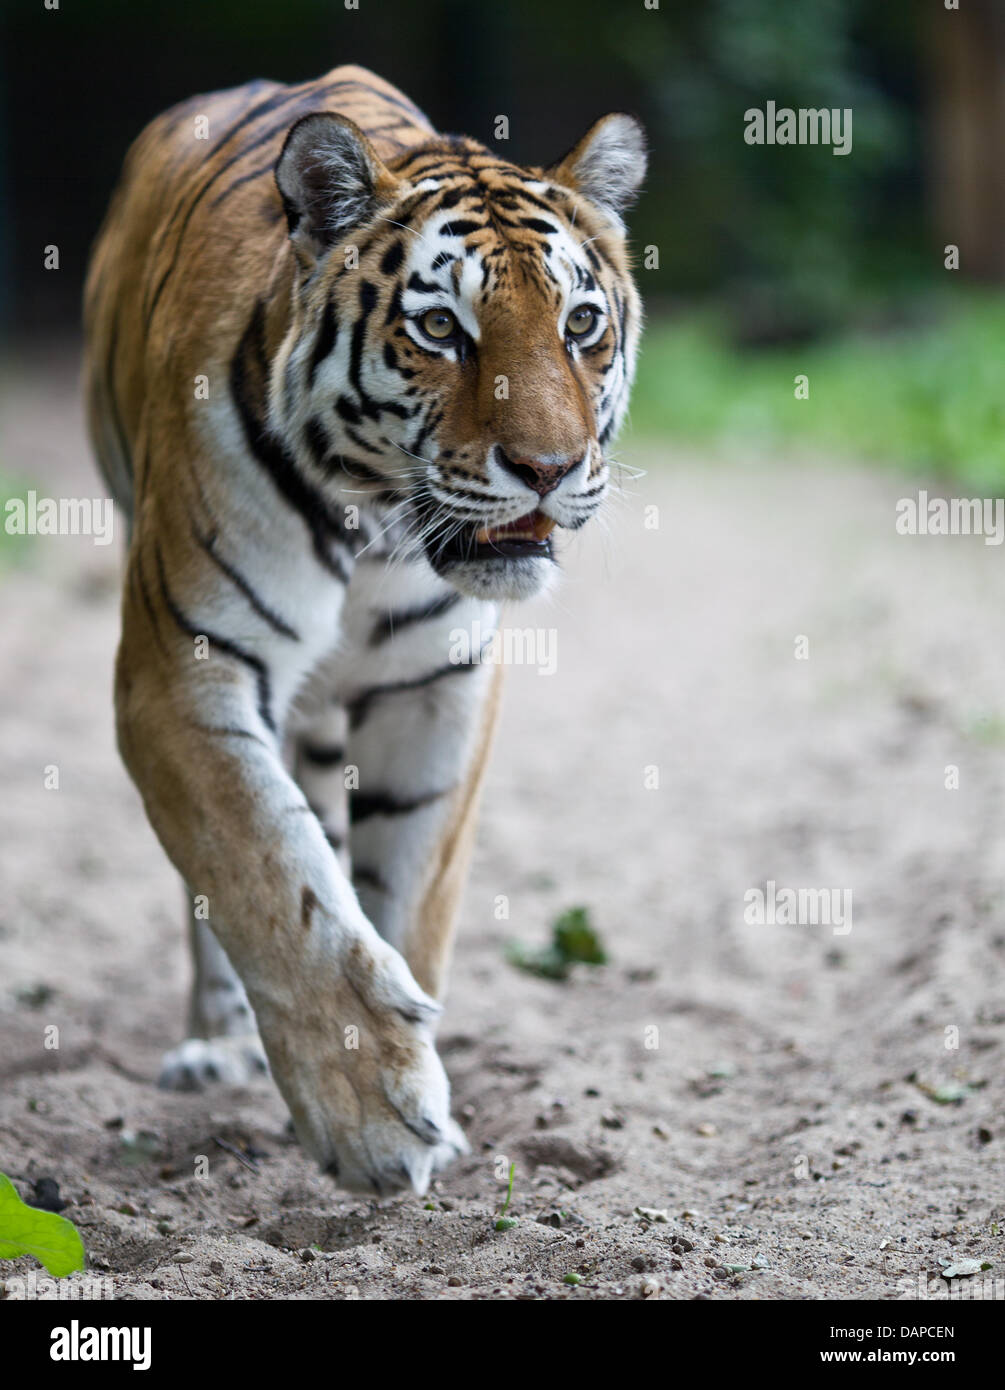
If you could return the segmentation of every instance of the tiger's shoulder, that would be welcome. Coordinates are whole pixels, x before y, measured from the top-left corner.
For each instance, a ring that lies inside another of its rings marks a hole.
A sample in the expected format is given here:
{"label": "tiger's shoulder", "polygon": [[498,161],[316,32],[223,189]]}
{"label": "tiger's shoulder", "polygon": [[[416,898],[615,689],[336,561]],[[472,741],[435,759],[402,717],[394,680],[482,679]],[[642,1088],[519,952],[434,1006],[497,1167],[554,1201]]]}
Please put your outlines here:
{"label": "tiger's shoulder", "polygon": [[325,111],[347,116],[366,133],[380,157],[390,159],[435,138],[435,130],[420,108],[390,83],[362,66],[342,65],[315,80],[290,86],[264,80],[189,98],[155,117],[129,148],[120,181],[93,250],[84,296],[85,329],[91,345],[90,359],[119,380],[126,435],[132,433],[145,388],[141,357],[152,363],[223,359],[247,320],[245,298],[269,286],[286,239],[286,223],[274,171],[290,128],[304,115]]}

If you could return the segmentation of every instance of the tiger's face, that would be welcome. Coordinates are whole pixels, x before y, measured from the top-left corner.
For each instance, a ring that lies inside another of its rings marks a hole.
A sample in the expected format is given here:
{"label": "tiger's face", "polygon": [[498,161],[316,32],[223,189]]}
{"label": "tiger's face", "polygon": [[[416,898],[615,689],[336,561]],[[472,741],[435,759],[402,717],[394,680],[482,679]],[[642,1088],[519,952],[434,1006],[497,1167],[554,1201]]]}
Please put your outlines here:
{"label": "tiger's face", "polygon": [[299,270],[291,326],[275,363],[270,400],[272,423],[306,466],[353,501],[375,500],[407,548],[421,549],[440,575],[461,592],[485,598],[525,598],[543,585],[554,568],[553,531],[580,529],[601,505],[610,479],[605,451],[621,423],[633,374],[640,324],[639,300],[629,271],[620,211],[639,186],[646,164],[641,130],[632,118],[618,114],[600,120],[565,160],[549,171],[513,167],[472,141],[449,137],[382,164],[360,131],[341,116],[310,115],[292,129],[276,170]]}

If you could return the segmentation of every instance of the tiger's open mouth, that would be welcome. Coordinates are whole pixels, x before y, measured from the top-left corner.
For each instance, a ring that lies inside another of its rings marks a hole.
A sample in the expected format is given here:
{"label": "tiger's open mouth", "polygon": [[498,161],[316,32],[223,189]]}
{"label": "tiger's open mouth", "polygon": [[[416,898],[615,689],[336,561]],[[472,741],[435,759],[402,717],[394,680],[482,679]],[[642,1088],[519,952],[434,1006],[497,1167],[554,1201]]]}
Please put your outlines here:
{"label": "tiger's open mouth", "polygon": [[478,527],[473,524],[466,526],[437,549],[436,559],[440,564],[458,561],[472,561],[503,558],[532,557],[550,558],[552,554],[550,534],[557,523],[537,509],[513,521],[497,527]]}

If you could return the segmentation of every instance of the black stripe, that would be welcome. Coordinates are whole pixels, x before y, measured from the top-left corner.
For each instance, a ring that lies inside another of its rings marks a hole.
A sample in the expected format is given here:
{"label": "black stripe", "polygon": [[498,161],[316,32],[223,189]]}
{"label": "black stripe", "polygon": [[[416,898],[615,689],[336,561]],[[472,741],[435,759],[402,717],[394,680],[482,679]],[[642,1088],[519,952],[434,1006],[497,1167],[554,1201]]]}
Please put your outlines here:
{"label": "black stripe", "polygon": [[243,428],[248,448],[269,475],[281,496],[301,515],[310,532],[316,557],[341,582],[348,583],[349,572],[341,558],[330,550],[331,543],[346,539],[340,518],[329,507],[322,495],[301,476],[291,455],[277,438],[266,429],[258,415],[246,363],[246,356],[251,353],[257,357],[264,377],[264,304],[259,300],[237,348],[230,368],[230,391]]}
{"label": "black stripe", "polygon": [[251,172],[236,179],[219,193],[211,202],[210,209],[214,210],[239,187],[274,171],[276,162],[275,158],[271,158],[268,162]]}
{"label": "black stripe", "polygon": [[[422,425],[416,437],[411,443],[411,453],[421,458],[421,452],[428,438],[433,431],[441,422],[443,418],[443,412],[437,412],[433,411],[424,425]],[[464,361],[463,347],[460,360]]]}
{"label": "black stripe", "polygon": [[309,366],[308,384],[312,387],[316,373],[321,362],[331,353],[337,340],[338,324],[333,301],[329,299],[326,303],[323,313],[321,327],[311,355]]}
{"label": "black stripe", "polygon": [[313,765],[320,767],[331,767],[344,764],[345,754],[345,747],[336,745],[320,745],[303,742],[297,744],[298,756]]}
{"label": "black stripe", "polygon": [[388,611],[377,620],[370,634],[369,645],[376,646],[395,636],[404,628],[433,619],[448,611],[461,601],[461,594],[455,591],[441,596],[424,605],[401,611]]}
{"label": "black stripe", "polygon": [[258,697],[258,711],[263,722],[272,733],[277,731],[271,711],[271,688],[268,667],[260,658],[246,651],[228,639],[192,623],[177,604],[168,586],[159,544],[155,540],[155,558],[162,597],[168,611],[178,627],[193,639],[203,637],[213,646],[242,663],[255,674]]}
{"label": "black stripe", "polygon": [[347,425],[346,430],[347,437],[358,447],[369,453],[378,457],[383,458],[383,450],[369,443],[355,430]]}
{"label": "black stripe", "polygon": [[359,294],[360,314],[353,325],[350,353],[349,378],[358,396],[362,413],[372,418],[379,418],[379,412],[363,386],[361,379],[362,357],[368,320],[377,302],[377,290],[374,284],[367,280],[363,280],[360,286]]}
{"label": "black stripe", "polygon": [[420,293],[438,294],[442,294],[441,287],[436,283],[424,281],[417,272],[412,272],[407,283],[407,288],[412,291]]}
{"label": "black stripe", "polygon": [[450,221],[444,224],[439,230],[439,234],[444,237],[464,237],[476,231],[484,229],[488,224],[484,222],[476,221],[472,219],[462,219],[457,221]]}
{"label": "black stripe", "polygon": [[406,815],[429,805],[446,795],[448,789],[424,793],[412,798],[401,799],[388,792],[363,793],[356,791],[349,791],[349,816],[350,824],[357,824],[376,815],[389,816]]}
{"label": "black stripe", "polygon": [[193,531],[198,544],[214,563],[235,585],[246,597],[255,611],[278,633],[293,640],[300,640],[298,633],[272,610],[260,597],[246,578],[219,554],[216,548],[218,537],[215,531],[208,535],[201,534],[193,521]]}
{"label": "black stripe", "polygon": [[478,669],[480,661],[463,663],[450,663],[423,676],[409,680],[371,687],[363,691],[347,704],[350,728],[355,730],[366,719],[373,704],[385,696],[417,690],[431,685],[445,678]]}
{"label": "black stripe", "polygon": [[331,450],[331,441],[320,419],[316,416],[312,416],[306,422],[304,428],[305,441],[318,468],[325,472],[331,472],[326,466]]}
{"label": "black stripe", "polygon": [[[339,462],[343,472],[354,481],[382,485],[386,485],[390,480],[380,473],[370,468],[365,464],[354,458],[340,456]],[[389,496],[394,496],[394,490],[392,489]]]}
{"label": "black stripe", "polygon": [[524,227],[547,236],[554,235],[558,229],[554,224],[546,222],[542,219],[531,217],[522,217],[519,224]]}
{"label": "black stripe", "polygon": [[404,248],[403,241],[399,238],[391,243],[381,259],[380,266],[381,273],[387,276],[393,275],[399,268],[404,258]]}
{"label": "black stripe", "polygon": [[385,316],[384,323],[385,327],[388,326],[400,316],[402,311],[401,306],[401,293],[400,284],[396,283],[393,290]]}
{"label": "black stripe", "polygon": [[353,79],[334,85],[342,87],[349,86],[361,88],[380,100],[395,106],[404,111],[431,134],[435,134],[427,117],[416,105],[406,98],[376,88],[358,79]]}
{"label": "black stripe", "polygon": [[390,891],[389,887],[376,869],[368,866],[354,864],[352,868],[352,879],[354,886],[366,886],[385,893]]}

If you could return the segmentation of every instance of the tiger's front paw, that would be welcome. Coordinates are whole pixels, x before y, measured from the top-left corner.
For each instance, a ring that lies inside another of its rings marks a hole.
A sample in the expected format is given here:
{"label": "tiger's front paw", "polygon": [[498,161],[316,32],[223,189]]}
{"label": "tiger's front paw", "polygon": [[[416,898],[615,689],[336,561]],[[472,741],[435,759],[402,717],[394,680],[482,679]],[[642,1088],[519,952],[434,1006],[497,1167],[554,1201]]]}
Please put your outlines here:
{"label": "tiger's front paw", "polygon": [[341,970],[320,997],[302,1001],[296,1013],[272,1011],[267,1004],[255,1006],[273,1073],[289,1107],[301,1142],[343,1189],[386,1196],[408,1187],[421,1196],[426,1190],[432,1174],[468,1147],[464,1136],[449,1114],[449,1084],[433,1040],[432,1026],[440,1007],[419,988],[400,955],[382,943],[378,951],[357,944],[344,957]]}

